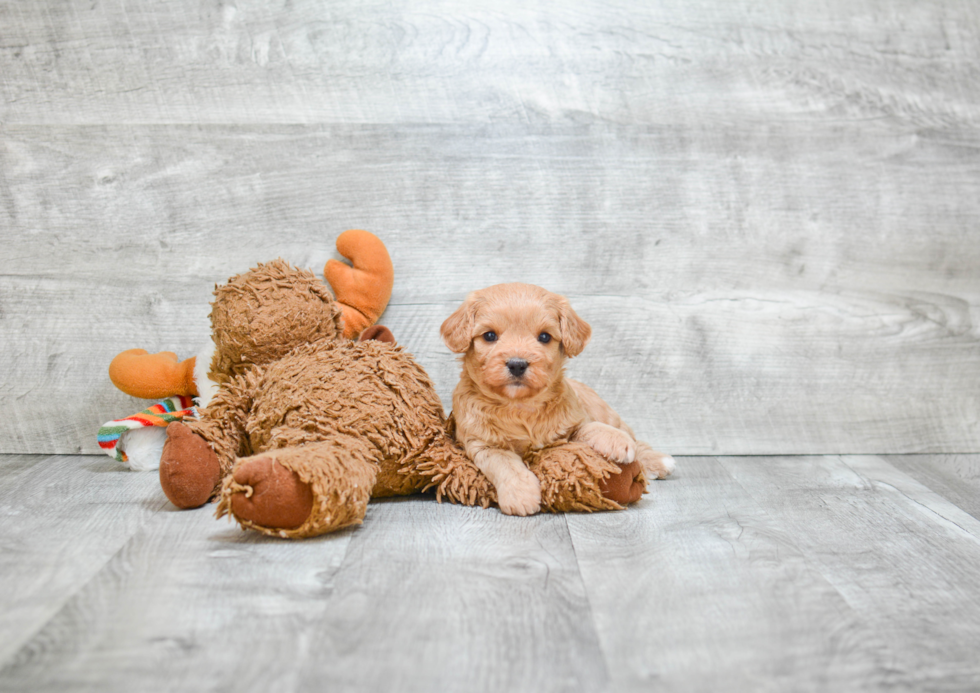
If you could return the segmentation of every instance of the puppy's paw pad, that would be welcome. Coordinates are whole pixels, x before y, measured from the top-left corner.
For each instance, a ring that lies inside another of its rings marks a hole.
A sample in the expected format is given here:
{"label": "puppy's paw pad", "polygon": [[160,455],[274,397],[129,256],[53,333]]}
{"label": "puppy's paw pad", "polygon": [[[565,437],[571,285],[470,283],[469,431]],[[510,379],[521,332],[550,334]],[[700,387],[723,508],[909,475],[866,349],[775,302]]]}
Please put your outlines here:
{"label": "puppy's paw pad", "polygon": [[664,479],[672,474],[676,466],[676,460],[671,456],[666,454],[653,452],[648,452],[641,456],[640,460],[649,478]]}
{"label": "puppy's paw pad", "polygon": [[529,473],[528,477],[513,478],[509,483],[497,487],[498,505],[503,513],[509,515],[526,516],[535,514],[540,511],[541,499],[540,485],[536,477]]}

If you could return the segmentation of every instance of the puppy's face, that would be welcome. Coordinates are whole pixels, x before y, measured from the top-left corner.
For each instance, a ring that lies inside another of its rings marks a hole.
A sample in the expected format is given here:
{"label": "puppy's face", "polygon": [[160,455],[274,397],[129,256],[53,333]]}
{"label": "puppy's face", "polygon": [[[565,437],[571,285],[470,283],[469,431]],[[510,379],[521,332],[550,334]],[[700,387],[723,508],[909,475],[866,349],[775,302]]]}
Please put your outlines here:
{"label": "puppy's face", "polygon": [[502,284],[471,293],[458,310],[443,323],[440,334],[451,351],[464,354],[464,370],[482,391],[510,400],[525,400],[536,396],[561,377],[563,358],[577,355],[585,346],[591,334],[590,326],[574,312],[565,298],[529,284]]}

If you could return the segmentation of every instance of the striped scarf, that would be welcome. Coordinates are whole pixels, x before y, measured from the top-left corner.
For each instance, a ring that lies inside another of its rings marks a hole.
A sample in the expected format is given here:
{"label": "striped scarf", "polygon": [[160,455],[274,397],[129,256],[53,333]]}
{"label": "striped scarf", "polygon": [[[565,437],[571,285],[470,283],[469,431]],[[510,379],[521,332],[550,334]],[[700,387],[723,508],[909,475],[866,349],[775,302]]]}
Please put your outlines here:
{"label": "striped scarf", "polygon": [[125,452],[117,447],[122,435],[129,431],[153,426],[166,427],[169,423],[191,417],[196,418],[198,414],[197,408],[193,406],[192,397],[179,395],[161,401],[138,413],[124,418],[107,422],[98,431],[97,438],[99,446],[107,455],[120,462],[128,462],[128,458]]}

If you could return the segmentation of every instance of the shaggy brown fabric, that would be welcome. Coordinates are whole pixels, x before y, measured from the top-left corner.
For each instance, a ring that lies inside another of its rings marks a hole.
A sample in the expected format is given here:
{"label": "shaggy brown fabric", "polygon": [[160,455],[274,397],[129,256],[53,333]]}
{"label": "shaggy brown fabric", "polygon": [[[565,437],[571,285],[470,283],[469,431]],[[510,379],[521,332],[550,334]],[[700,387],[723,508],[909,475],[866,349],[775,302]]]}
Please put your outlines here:
{"label": "shaggy brown fabric", "polygon": [[[433,489],[438,499],[486,507],[496,502],[495,489],[447,433],[440,402],[426,373],[403,348],[382,341],[355,342],[320,342],[300,347],[279,361],[232,380],[192,426],[219,454],[222,469],[231,470],[222,487],[218,515],[233,514],[244,527],[283,537],[311,536],[361,522],[369,498],[407,494]],[[553,512],[621,509],[623,505],[603,496],[600,483],[622,470],[584,444],[566,443],[528,454],[527,462],[542,484],[542,509]],[[312,489],[313,507],[306,521],[270,522],[271,518],[288,514],[281,505],[261,518],[238,511],[246,505],[243,498],[257,492],[256,475],[239,471],[255,459],[273,461],[292,472]],[[239,458],[250,451],[257,456]]]}
{"label": "shaggy brown fabric", "polygon": [[318,500],[306,524],[294,529],[277,526],[262,530],[256,520],[244,520],[241,525],[284,536],[310,536],[360,521],[369,496],[403,495],[420,491],[428,481],[423,475],[410,473],[413,461],[427,456],[428,450],[445,438],[441,404],[426,373],[400,346],[373,340],[358,343],[322,341],[297,348],[292,353],[265,367],[256,367],[226,384],[192,428],[211,444],[221,461],[222,469],[234,474],[223,485],[218,513],[236,512],[231,500],[236,493],[247,493],[242,482],[233,478],[250,453],[273,459],[312,487],[314,498]]}
{"label": "shaggy brown fabric", "polygon": [[221,490],[217,512],[218,518],[231,513],[243,528],[256,530],[265,534],[287,538],[297,538],[313,536],[361,522],[364,516],[377,470],[369,458],[369,450],[358,439],[342,439],[312,444],[299,448],[276,449],[262,455],[294,473],[299,480],[311,490],[313,501],[312,506],[304,522],[298,526],[288,528],[274,524],[263,525],[235,512],[239,494],[249,495],[254,491],[256,479],[246,479],[236,473],[226,478]]}
{"label": "shaggy brown fabric", "polygon": [[447,434],[436,438],[426,451],[425,455],[415,460],[411,466],[406,466],[403,472],[408,474],[419,475],[426,481],[422,491],[433,491],[439,501],[445,500],[464,505],[477,505],[487,508],[497,502],[496,492],[493,486],[485,476],[466,455],[462,448]]}
{"label": "shaggy brown fabric", "polygon": [[297,346],[323,339],[339,340],[343,331],[341,310],[327,286],[309,271],[294,268],[280,258],[231,278],[226,284],[215,289],[210,317],[215,351],[208,377],[221,385],[233,375],[243,374],[254,365],[269,363],[283,356]]}
{"label": "shaggy brown fabric", "polygon": [[222,478],[231,473],[236,458],[252,455],[252,447],[246,431],[247,414],[252,404],[251,395],[256,379],[253,373],[233,378],[220,388],[207,407],[201,411],[200,419],[187,421],[186,426],[207,441],[219,460]]}
{"label": "shaggy brown fabric", "polygon": [[542,509],[552,512],[607,510],[619,510],[624,506],[604,496],[600,484],[602,480],[621,471],[619,465],[601,456],[586,444],[569,442],[555,445],[529,453],[524,457],[529,467],[538,477],[541,483],[542,499]]}
{"label": "shaggy brown fabric", "polygon": [[347,436],[366,441],[383,468],[403,468],[403,460],[419,454],[443,429],[441,404],[427,375],[408,353],[398,346],[378,341],[332,343],[322,341],[297,348],[290,355],[251,374],[253,403],[245,426],[252,451],[291,447]]}
{"label": "shaggy brown fabric", "polygon": [[[565,441],[540,450],[529,451],[524,461],[540,480],[542,492],[542,510],[548,512],[618,510],[639,499],[646,490],[646,481],[639,463],[625,468],[601,456],[586,444]],[[455,422],[451,415],[446,423],[447,436],[433,444],[412,470],[428,479],[424,490],[434,490],[438,499],[466,505],[480,505],[485,508],[497,502],[495,488],[454,440]]]}

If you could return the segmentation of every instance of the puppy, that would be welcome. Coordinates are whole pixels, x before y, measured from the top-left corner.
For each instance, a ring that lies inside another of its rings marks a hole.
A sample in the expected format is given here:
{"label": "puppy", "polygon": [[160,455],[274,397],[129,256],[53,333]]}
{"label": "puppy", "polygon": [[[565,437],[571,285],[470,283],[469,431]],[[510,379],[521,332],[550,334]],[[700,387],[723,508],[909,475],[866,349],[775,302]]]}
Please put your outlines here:
{"label": "puppy", "polygon": [[674,459],[652,450],[648,444],[636,440],[631,429],[590,387],[564,376],[564,359],[579,355],[591,337],[591,327],[575,313],[565,298],[531,284],[500,284],[470,294],[463,303],[441,326],[441,336],[451,351],[462,354],[462,376],[452,396],[457,438],[473,461],[496,488],[500,510],[509,515],[532,515],[540,510],[541,496],[539,481],[521,460],[527,450],[540,448],[560,440],[582,441],[616,463],[627,464],[638,458],[649,476],[663,479],[673,471]]}

